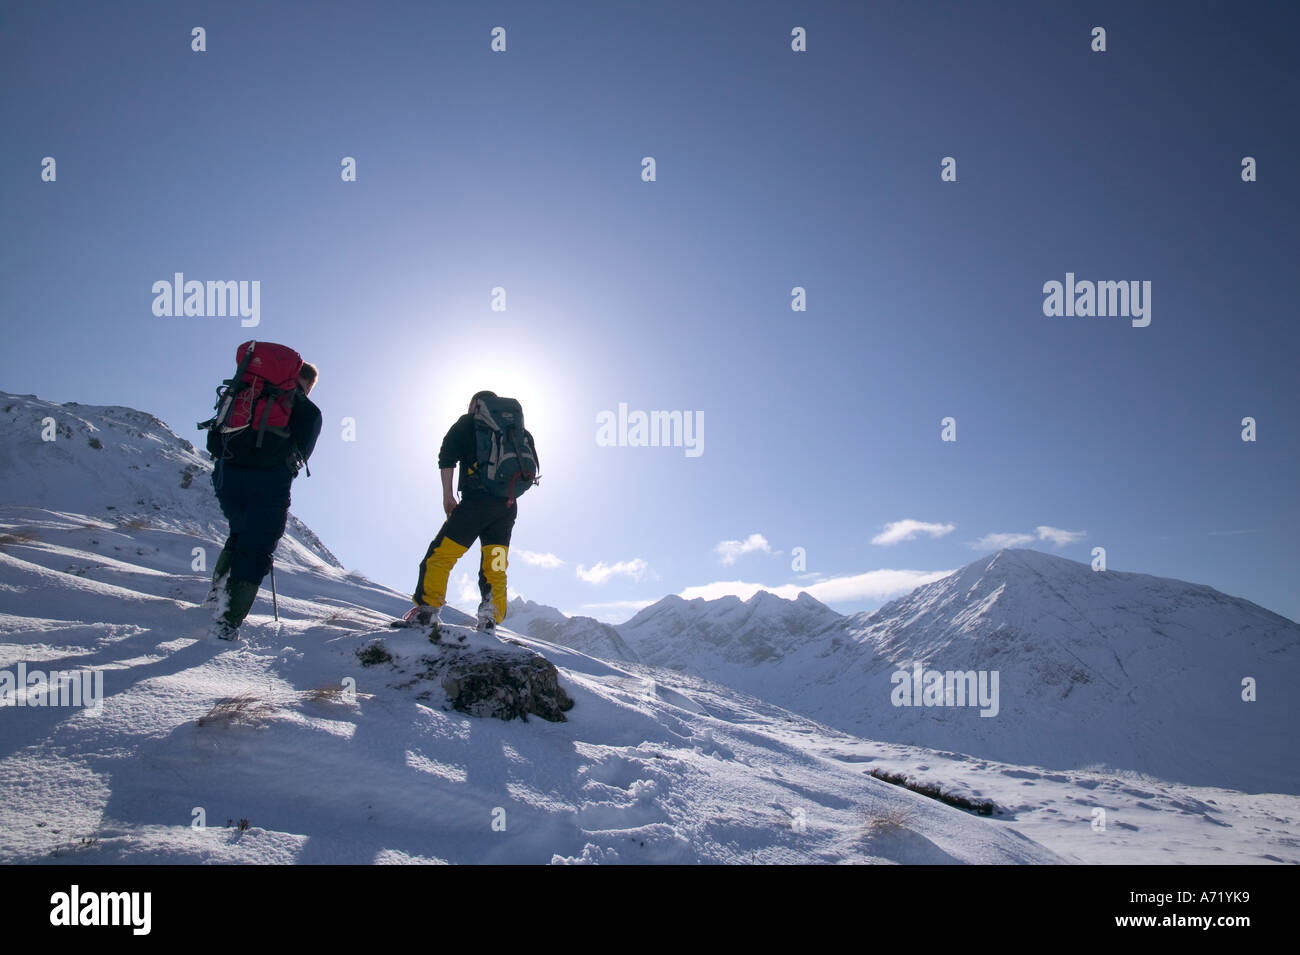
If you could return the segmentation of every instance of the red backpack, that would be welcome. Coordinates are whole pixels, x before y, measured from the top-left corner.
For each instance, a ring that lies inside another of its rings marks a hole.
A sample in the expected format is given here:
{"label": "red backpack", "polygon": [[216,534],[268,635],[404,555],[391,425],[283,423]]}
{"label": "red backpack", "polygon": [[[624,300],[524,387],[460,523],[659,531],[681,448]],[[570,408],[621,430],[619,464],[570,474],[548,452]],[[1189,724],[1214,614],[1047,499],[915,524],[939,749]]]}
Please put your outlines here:
{"label": "red backpack", "polygon": [[208,446],[218,443],[227,448],[236,440],[240,446],[247,445],[253,433],[256,437],[252,447],[261,449],[268,432],[282,439],[289,436],[288,426],[303,362],[298,353],[289,347],[275,343],[248,341],[237,348],[237,369],[234,377],[225,380],[217,390],[216,415],[197,427],[209,430]]}

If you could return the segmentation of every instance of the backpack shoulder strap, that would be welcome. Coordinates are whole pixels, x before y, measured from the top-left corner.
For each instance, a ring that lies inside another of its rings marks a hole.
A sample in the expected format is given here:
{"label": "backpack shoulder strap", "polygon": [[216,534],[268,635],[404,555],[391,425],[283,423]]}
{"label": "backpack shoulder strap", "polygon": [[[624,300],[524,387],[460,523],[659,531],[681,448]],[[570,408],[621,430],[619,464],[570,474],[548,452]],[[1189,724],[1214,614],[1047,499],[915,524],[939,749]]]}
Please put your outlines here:
{"label": "backpack shoulder strap", "polygon": [[220,427],[228,416],[234,401],[227,401],[223,407],[223,400],[230,399],[244,388],[243,376],[253,356],[257,341],[251,339],[243,356],[238,363],[236,371],[232,378],[223,380],[222,384],[217,387],[217,398],[213,408],[218,412],[213,417],[196,425],[201,430],[209,430]]}

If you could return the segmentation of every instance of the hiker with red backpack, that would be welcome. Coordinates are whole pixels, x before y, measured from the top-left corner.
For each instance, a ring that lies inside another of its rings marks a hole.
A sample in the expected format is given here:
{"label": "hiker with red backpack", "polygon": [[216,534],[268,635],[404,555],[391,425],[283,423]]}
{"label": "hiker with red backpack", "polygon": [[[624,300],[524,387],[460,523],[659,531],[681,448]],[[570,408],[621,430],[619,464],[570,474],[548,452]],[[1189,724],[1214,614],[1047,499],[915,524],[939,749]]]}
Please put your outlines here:
{"label": "hiker with red backpack", "polygon": [[[443,439],[438,458],[446,519],[422,560],[413,601],[415,605],[395,626],[430,627],[430,641],[439,642],[441,634],[439,612],[444,603],[451,569],[477,538],[481,546],[479,585],[481,600],[477,612],[477,629],[491,634],[505,617],[507,604],[507,561],[509,544],[517,514],[516,499],[538,481],[538,459],[533,436],[524,428],[522,408],[517,400],[499,397],[491,391],[480,391],[472,397],[467,413],[456,420]],[[459,464],[459,502],[452,490],[452,473]]]}
{"label": "hiker with red backpack", "polygon": [[272,555],[286,527],[292,482],[312,454],[322,426],[321,411],[307,398],[317,379],[317,367],[303,361],[295,350],[274,343],[249,341],[237,348],[237,373],[218,390],[217,415],[198,426],[208,431],[207,449],[214,459],[213,486],[231,532],[215,564],[209,600],[217,610],[209,635],[219,640],[233,641],[252,606],[261,583],[272,567]]}

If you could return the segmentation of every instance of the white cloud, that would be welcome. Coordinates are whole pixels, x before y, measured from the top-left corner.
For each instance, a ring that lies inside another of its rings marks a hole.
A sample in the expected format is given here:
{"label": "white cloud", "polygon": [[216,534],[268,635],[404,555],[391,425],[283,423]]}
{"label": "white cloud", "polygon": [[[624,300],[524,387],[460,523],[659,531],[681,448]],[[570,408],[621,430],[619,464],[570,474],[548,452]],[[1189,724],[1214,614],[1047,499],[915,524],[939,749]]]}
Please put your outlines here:
{"label": "white cloud", "polygon": [[636,559],[609,564],[601,561],[589,569],[580,564],[576,568],[576,575],[582,580],[588,583],[600,585],[617,576],[625,576],[638,581],[649,571],[649,565],[644,559]]}
{"label": "white cloud", "polygon": [[1081,540],[1087,536],[1085,532],[1071,531],[1040,524],[1033,534],[1015,532],[989,534],[969,545],[975,550],[996,550],[1013,547],[1019,547],[1039,541],[1049,541],[1058,547]]}
{"label": "white cloud", "polygon": [[856,575],[832,578],[808,587],[800,587],[795,590],[806,590],[815,598],[825,603],[842,602],[864,599],[885,600],[904,595],[918,587],[951,575],[955,570],[924,571],[908,570],[880,569]]}
{"label": "white cloud", "polygon": [[769,586],[741,581],[722,581],[685,588],[679,595],[685,599],[699,598],[712,599],[732,595],[747,600],[761,590],[789,599],[797,597],[800,592],[806,592],[823,603],[839,603],[860,600],[887,600],[907,593],[919,586],[950,575],[952,570],[926,571],[881,569],[858,574],[835,577],[808,584],[789,584]]}
{"label": "white cloud", "polygon": [[936,539],[952,532],[956,525],[951,523],[930,523],[909,519],[887,523],[883,530],[871,540],[873,544],[888,546],[912,539],[923,533],[927,534]]}
{"label": "white cloud", "polygon": [[456,604],[462,606],[471,606],[476,608],[482,599],[478,588],[476,575],[472,575],[464,571],[458,571],[453,577],[449,589],[457,592]]}
{"label": "white cloud", "polygon": [[583,615],[590,616],[603,622],[624,622],[640,610],[658,601],[652,600],[625,600],[600,603],[582,604]]}
{"label": "white cloud", "polygon": [[720,542],[715,546],[715,550],[719,555],[723,564],[728,565],[734,564],[739,557],[747,553],[757,551],[768,554],[772,553],[769,543],[761,534],[753,533],[743,541],[728,540]]}
{"label": "white cloud", "polygon": [[1086,537],[1086,532],[1076,532],[1040,525],[1035,529],[1040,540],[1049,540],[1057,546],[1061,546],[1078,541]]}
{"label": "white cloud", "polygon": [[561,566],[566,562],[551,553],[545,553],[535,552],[523,549],[516,549],[511,552],[511,556],[518,558],[528,565],[549,569],[555,569]]}
{"label": "white cloud", "polygon": [[1015,547],[1034,542],[1036,538],[1033,534],[1015,533],[991,533],[970,544],[972,548],[978,550],[999,550],[1004,548]]}
{"label": "white cloud", "polygon": [[[781,592],[783,588],[739,581],[720,581],[688,587],[678,594],[685,599],[701,598],[711,600],[730,595],[738,596],[743,600],[747,600],[759,591],[766,591],[783,596],[791,596]],[[794,596],[798,592],[796,588]]]}

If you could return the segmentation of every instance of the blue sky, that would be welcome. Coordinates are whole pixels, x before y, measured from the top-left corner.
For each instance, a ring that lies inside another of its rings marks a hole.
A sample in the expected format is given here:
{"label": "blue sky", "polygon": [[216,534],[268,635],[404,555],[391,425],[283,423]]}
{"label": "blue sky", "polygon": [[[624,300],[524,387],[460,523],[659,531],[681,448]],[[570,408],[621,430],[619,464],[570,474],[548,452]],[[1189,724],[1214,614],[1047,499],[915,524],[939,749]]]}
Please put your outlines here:
{"label": "blue sky", "polygon": [[[1271,4],[897,4],[868,4],[184,4],[6,4],[0,13],[2,321],[0,390],[151,410],[192,440],[239,342],[251,337],[291,344],[320,366],[325,433],[293,507],[349,567],[405,591],[441,518],[435,456],[443,433],[479,387],[520,398],[539,446],[545,479],[520,502],[511,586],[542,603],[617,621],[662,595],[807,589],[841,611],[865,609],[1011,540],[1081,561],[1105,546],[1109,567],[1200,581],[1300,620],[1296,331],[1297,73],[1289,44],[1300,16]],[[189,279],[260,281],[260,325],[246,330],[235,317],[155,317],[152,286],[179,271]],[[1094,281],[1150,281],[1152,321],[1043,315],[1043,286],[1070,273]],[[598,446],[596,417],[625,403],[632,411],[682,411],[703,422],[703,449]],[[1258,182],[1241,182],[1242,156],[1258,160]],[[728,540],[752,545],[729,562],[717,547]],[[807,28],[807,53],[790,50],[793,27]],[[1242,417],[1257,419],[1258,441],[1240,440]],[[1090,50],[1092,27],[1106,28],[1107,52]],[[206,28],[207,52],[191,51],[192,27]],[[342,157],[356,158],[357,182],[341,181]],[[940,181],[942,158],[955,157],[957,182]],[[957,441],[939,440],[944,417],[957,419]],[[57,181],[41,182],[43,157],[56,158]],[[489,49],[495,26],[506,28],[506,52]],[[791,310],[793,287],[806,288],[807,311]],[[657,181],[642,181],[644,156],[655,157]],[[506,289],[506,311],[491,309],[495,287]]]}

